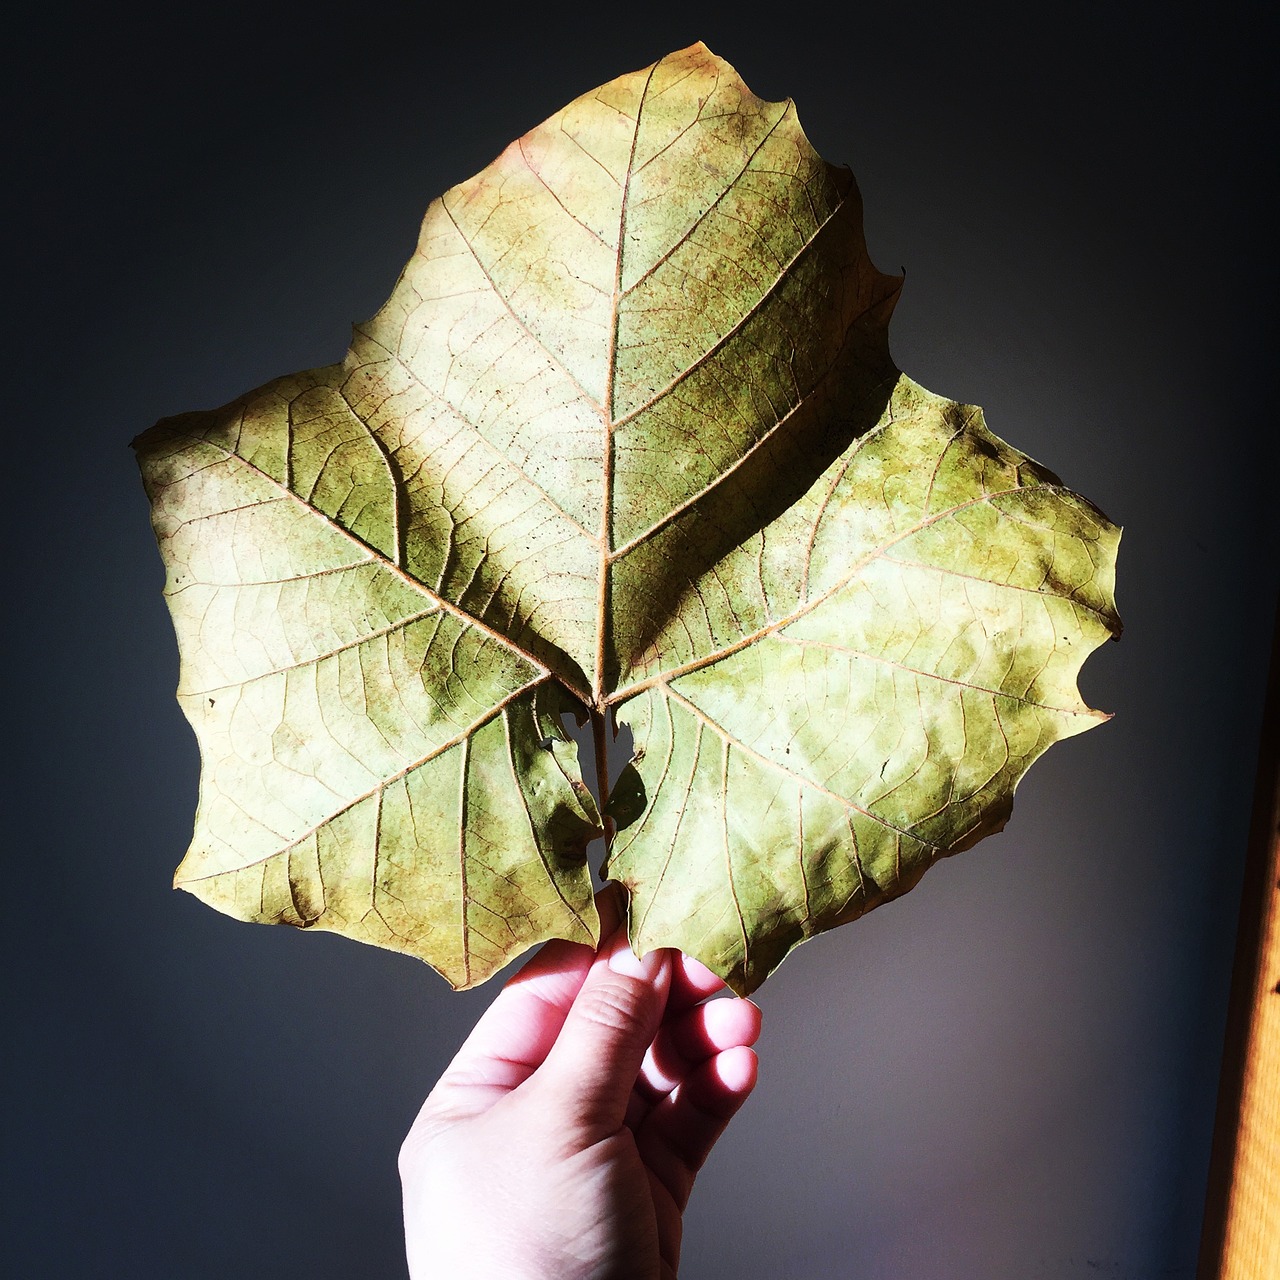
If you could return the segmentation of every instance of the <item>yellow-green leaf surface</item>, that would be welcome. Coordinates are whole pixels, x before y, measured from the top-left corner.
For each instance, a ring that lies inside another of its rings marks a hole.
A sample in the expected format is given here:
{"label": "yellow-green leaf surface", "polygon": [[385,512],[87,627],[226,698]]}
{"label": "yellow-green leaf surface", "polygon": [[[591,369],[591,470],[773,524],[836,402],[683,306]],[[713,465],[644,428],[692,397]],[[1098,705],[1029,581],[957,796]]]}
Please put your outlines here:
{"label": "yellow-green leaf surface", "polygon": [[804,137],[791,104],[757,100],[728,65],[698,44],[580,98],[429,207],[417,249],[384,309],[356,332],[344,363],[276,381],[220,410],[165,420],[138,440],[182,655],[179,699],[199,738],[203,769],[195,835],[176,882],[236,917],[329,929],[420,956],[459,987],[480,981],[535,941],[598,937],[585,849],[602,824],[560,720],[567,710],[592,717],[601,756],[607,716],[632,727],[637,752],[612,789],[597,762],[613,835],[605,872],[626,885],[635,947],[681,946],[747,992],[799,942],[907,890],[936,858],[1002,826],[1018,778],[1050,743],[1098,722],[1075,689],[1080,663],[1119,626],[1112,597],[1117,530],[1098,510],[986,430],[980,411],[925,392],[891,364],[886,328],[901,283],[870,264],[852,175],[823,163]]}

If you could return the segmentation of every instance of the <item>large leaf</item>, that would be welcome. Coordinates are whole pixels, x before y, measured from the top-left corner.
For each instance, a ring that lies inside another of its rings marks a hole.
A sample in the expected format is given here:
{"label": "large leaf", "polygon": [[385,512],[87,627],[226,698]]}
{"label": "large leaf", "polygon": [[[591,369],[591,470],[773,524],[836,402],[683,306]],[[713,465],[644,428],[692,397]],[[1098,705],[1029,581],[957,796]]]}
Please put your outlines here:
{"label": "large leaf", "polygon": [[203,767],[195,836],[176,882],[238,917],[326,928],[421,956],[459,987],[475,983],[542,938],[597,938],[585,848],[602,826],[559,719],[569,709],[592,717],[600,761],[609,714],[633,728],[637,754],[613,788],[597,773],[615,834],[605,870],[628,887],[634,945],[683,947],[745,991],[756,987],[795,944],[908,889],[935,859],[1003,825],[1018,778],[1049,743],[1098,722],[1075,689],[1082,660],[1119,627],[1111,593],[1118,531],[1092,506],[986,430],[979,411],[930,394],[893,368],[885,331],[901,283],[870,264],[853,177],[822,162],[804,137],[791,105],[756,100],[729,66],[697,45],[577,100],[428,209],[417,251],[380,314],[357,330],[343,364],[279,380],[221,410],[164,421],[138,440],[183,660],[179,698],[199,737]]}

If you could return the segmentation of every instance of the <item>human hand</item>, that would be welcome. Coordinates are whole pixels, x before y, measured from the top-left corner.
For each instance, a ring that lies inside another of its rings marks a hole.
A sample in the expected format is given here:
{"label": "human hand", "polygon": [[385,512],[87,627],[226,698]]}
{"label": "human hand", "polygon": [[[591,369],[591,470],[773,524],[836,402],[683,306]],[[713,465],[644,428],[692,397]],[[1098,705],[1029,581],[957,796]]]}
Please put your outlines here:
{"label": "human hand", "polygon": [[604,941],[599,951],[558,940],[547,944],[498,994],[427,1099],[400,1151],[407,1253],[412,1280],[675,1280],[680,1249],[682,1214],[697,1173],[713,1145],[755,1085],[760,1012],[748,999],[708,999],[725,985],[703,965],[674,951],[651,952],[640,962],[631,952],[611,892],[599,895]]}

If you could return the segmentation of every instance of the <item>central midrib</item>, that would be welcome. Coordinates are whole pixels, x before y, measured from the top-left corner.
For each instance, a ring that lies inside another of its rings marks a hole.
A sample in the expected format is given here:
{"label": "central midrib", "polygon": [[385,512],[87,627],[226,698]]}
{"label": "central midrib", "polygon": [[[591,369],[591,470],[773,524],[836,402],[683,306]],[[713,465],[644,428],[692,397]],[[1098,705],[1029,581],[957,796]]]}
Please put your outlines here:
{"label": "central midrib", "polygon": [[605,825],[606,842],[612,839],[612,821],[605,812],[611,791],[607,751],[605,667],[610,638],[609,617],[613,492],[613,434],[616,425],[614,407],[620,309],[628,200],[646,97],[658,64],[653,65],[648,72],[637,103],[635,121],[620,197],[614,278],[610,306],[609,341],[606,364],[606,380],[600,410],[603,436],[601,511],[601,521],[598,539],[598,565],[596,615],[596,646],[590,714],[595,762],[598,806]]}
{"label": "central midrib", "polygon": [[603,717],[606,702],[605,671],[609,634],[608,617],[613,505],[613,433],[616,425],[614,407],[617,357],[628,201],[645,102],[657,63],[648,72],[637,104],[634,130],[621,190],[613,287],[612,291],[605,387],[601,407],[603,433],[601,519],[599,538],[596,625],[596,652],[592,686],[594,718]]}
{"label": "central midrib", "polygon": [[[611,295],[604,388],[600,401],[589,395],[560,359],[516,312],[444,202],[446,211],[467,250],[472,254],[494,292],[521,327],[565,371],[585,401],[593,406],[600,416],[602,441],[600,521],[598,531],[593,537],[584,527],[583,532],[596,544],[598,561],[595,612],[595,647],[589,697],[583,698],[583,690],[557,672],[556,677],[596,715],[603,716],[607,708],[635,691],[624,694],[608,689],[606,679],[611,636],[609,607],[612,563],[661,528],[682,508],[691,504],[723,480],[723,475],[681,505],[675,513],[669,513],[619,549],[613,549],[615,469],[614,444],[616,431],[671,389],[670,385],[643,405],[634,406],[619,416],[616,411],[617,372],[622,303],[638,282],[623,290],[629,198],[633,179],[637,171],[635,162],[647,97],[657,65],[648,72],[638,100],[631,143],[620,191],[617,238]],[[796,259],[809,250],[846,203],[842,197],[792,258],[785,263],[764,295],[771,293],[788,274]],[[743,172],[789,112],[784,108],[743,164]],[[722,346],[742,325],[740,320],[699,359],[699,364]],[[765,434],[768,439],[791,415],[790,411]],[[671,255],[669,250],[655,267]],[[759,309],[757,302],[748,315]],[[728,183],[726,191],[736,184]],[[711,206],[718,204],[724,193]]]}

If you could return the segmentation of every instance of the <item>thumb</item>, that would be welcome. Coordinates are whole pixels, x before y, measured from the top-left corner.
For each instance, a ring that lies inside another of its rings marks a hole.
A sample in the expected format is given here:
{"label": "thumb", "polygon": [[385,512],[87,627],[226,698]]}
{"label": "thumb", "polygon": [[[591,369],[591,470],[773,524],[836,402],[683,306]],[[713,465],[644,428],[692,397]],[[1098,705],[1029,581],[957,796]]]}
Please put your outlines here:
{"label": "thumb", "polygon": [[672,968],[669,950],[656,950],[638,960],[629,946],[625,927],[618,930],[599,952],[566,1018],[557,1040],[536,1073],[539,1092],[546,1092],[551,1115],[573,1118],[589,1142],[621,1130],[630,1096],[647,1051],[661,1024],[671,983]]}

